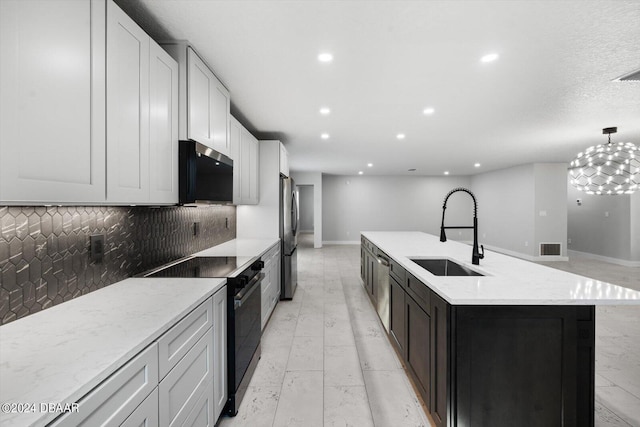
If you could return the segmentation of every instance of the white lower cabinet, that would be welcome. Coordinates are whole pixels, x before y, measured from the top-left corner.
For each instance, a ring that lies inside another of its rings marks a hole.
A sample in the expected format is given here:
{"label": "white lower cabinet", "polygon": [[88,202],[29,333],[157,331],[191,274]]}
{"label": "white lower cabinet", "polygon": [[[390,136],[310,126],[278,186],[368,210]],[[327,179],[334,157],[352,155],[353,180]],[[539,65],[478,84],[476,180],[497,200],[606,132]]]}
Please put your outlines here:
{"label": "white lower cabinet", "polygon": [[261,301],[262,306],[261,313],[261,325],[263,330],[266,325],[270,316],[279,300],[281,287],[280,278],[280,271],[281,267],[280,262],[280,242],[268,250],[263,259],[265,265],[263,271],[265,276],[262,282],[262,286],[261,290],[262,294]]}
{"label": "white lower cabinet", "polygon": [[98,426],[120,426],[147,397],[158,384],[158,344],[153,343],[104,381],[95,389],[78,402],[79,407],[77,412],[70,412],[56,421],[51,425],[56,427],[79,426],[93,427]]}
{"label": "white lower cabinet", "polygon": [[209,384],[213,379],[213,330],[209,329],[204,335],[189,351],[184,357],[167,375],[159,384],[159,425],[163,427],[183,426],[194,407],[204,393],[211,392],[207,398],[210,405],[209,412],[213,414],[213,391]]}
{"label": "white lower cabinet", "polygon": [[154,427],[158,426],[159,413],[158,398],[158,391],[157,386],[152,392],[135,410],[121,425],[121,427]]}
{"label": "white lower cabinet", "polygon": [[79,408],[78,412],[70,412],[55,420],[50,426],[57,427],[95,426],[158,427],[214,426],[227,401],[226,320],[226,285],[213,295],[180,320],[159,338],[109,377],[93,390],[78,401]]}

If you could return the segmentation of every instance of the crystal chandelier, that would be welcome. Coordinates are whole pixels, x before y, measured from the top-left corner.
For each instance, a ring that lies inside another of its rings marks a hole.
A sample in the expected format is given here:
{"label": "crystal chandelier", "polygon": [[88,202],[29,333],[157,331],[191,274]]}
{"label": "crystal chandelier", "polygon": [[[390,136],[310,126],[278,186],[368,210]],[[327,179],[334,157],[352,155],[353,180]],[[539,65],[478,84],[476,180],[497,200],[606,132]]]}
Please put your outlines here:
{"label": "crystal chandelier", "polygon": [[611,143],[611,134],[617,132],[617,127],[603,128],[603,133],[608,135],[608,143],[590,147],[584,152],[579,153],[570,165],[571,184],[575,186],[579,191],[584,191],[588,194],[607,195],[632,194],[640,187],[640,148],[631,142],[625,142]]}

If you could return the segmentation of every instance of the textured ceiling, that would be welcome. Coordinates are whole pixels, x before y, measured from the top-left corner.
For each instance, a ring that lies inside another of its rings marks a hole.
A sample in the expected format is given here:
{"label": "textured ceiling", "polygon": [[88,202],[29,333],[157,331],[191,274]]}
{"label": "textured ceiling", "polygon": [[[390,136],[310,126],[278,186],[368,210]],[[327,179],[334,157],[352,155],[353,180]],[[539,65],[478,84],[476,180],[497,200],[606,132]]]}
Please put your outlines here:
{"label": "textured ceiling", "polygon": [[[416,175],[441,175],[445,169],[453,175],[471,174],[532,162],[568,162],[587,146],[607,141],[600,129],[617,125],[619,131],[612,139],[640,143],[640,82],[614,82],[610,81],[640,67],[640,1],[269,1],[121,0],[117,2],[157,40],[188,39],[232,93],[232,110],[257,137],[280,137],[289,149],[291,169],[341,174],[408,174],[408,168],[417,168]],[[322,51],[330,51],[335,57],[331,64],[319,64],[316,56]],[[494,63],[480,63],[480,57],[493,51],[501,55]],[[318,111],[321,106],[331,107],[331,114],[323,117]],[[421,113],[427,106],[437,110],[429,117]],[[324,131],[331,135],[327,141],[319,137]],[[396,140],[397,133],[407,134],[405,140]]]}

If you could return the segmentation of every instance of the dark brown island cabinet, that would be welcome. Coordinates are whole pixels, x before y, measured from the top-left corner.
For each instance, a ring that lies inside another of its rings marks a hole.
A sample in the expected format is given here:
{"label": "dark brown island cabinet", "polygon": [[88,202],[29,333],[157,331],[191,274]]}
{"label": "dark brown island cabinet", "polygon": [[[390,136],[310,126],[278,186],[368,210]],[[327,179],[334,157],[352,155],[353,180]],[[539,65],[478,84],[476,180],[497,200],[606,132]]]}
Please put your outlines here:
{"label": "dark brown island cabinet", "polygon": [[[594,425],[594,385],[595,313],[594,306],[554,306],[451,305],[391,258],[389,272],[389,337],[422,399],[435,426],[460,427],[588,427]],[[363,236],[361,273],[365,288],[371,297],[376,272],[374,254],[381,252]]]}

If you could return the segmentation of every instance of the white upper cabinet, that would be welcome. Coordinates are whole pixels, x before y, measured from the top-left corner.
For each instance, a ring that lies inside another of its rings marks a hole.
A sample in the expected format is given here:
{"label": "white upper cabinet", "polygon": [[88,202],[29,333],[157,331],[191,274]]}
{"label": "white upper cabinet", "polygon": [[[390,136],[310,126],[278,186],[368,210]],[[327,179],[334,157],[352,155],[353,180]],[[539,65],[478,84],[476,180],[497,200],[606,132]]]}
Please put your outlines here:
{"label": "white upper cabinet", "polygon": [[230,135],[231,147],[234,160],[234,174],[233,178],[234,188],[234,204],[239,205],[258,204],[259,200],[259,141],[248,131],[233,117],[231,117],[230,124]]}
{"label": "white upper cabinet", "polygon": [[286,149],[282,143],[280,143],[279,161],[280,169],[280,173],[285,176],[289,178],[290,169],[289,171],[288,153]]}
{"label": "white upper cabinet", "polygon": [[149,143],[150,193],[149,198],[151,203],[162,203],[173,204],[178,203],[178,186],[179,182],[178,171],[178,64],[168,53],[152,40],[150,44],[150,116]]}
{"label": "white upper cabinet", "polygon": [[105,202],[105,0],[77,1],[40,1],[0,0],[0,204],[87,203]]}
{"label": "white upper cabinet", "polygon": [[174,204],[178,202],[178,132],[177,115],[178,67],[176,61],[158,45],[130,18],[112,1],[108,1],[107,6],[107,202],[115,204]]}
{"label": "white upper cabinet", "polygon": [[112,203],[140,202],[149,200],[149,36],[112,1],[108,1],[107,6],[107,201]]}
{"label": "white upper cabinet", "polygon": [[228,91],[193,49],[189,47],[187,51],[187,68],[188,72],[187,87],[188,92],[187,99],[187,135],[189,139],[193,139],[227,156],[232,156],[230,147],[229,132],[230,97]]}

